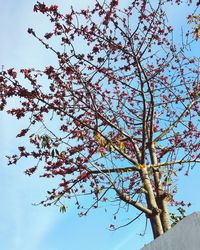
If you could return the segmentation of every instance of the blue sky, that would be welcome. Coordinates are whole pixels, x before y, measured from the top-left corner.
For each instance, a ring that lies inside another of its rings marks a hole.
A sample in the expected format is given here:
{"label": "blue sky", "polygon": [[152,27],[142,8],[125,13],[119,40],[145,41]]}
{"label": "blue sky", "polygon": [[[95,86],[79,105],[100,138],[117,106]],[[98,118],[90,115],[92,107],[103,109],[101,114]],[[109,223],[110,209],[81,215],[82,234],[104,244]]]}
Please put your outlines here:
{"label": "blue sky", "polygon": [[[16,133],[23,124],[18,122],[2,113],[0,113],[0,122],[1,126],[0,135],[0,195],[1,199],[0,214],[0,249],[7,250],[62,250],[66,249],[73,250],[124,250],[139,250],[143,245],[151,240],[150,232],[147,229],[147,233],[143,238],[138,234],[143,232],[144,226],[144,222],[143,218],[130,226],[112,233],[107,229],[111,221],[111,214],[105,213],[103,209],[97,210],[93,210],[87,217],[79,218],[76,210],[70,203],[66,214],[60,214],[57,207],[46,208],[39,206],[33,206],[32,203],[39,202],[45,196],[45,192],[51,185],[48,180],[40,179],[36,176],[30,178],[25,176],[23,172],[26,166],[33,164],[29,161],[20,163],[17,167],[7,167],[6,162],[5,155],[14,153],[18,142],[15,138]],[[32,9],[35,1],[31,0],[8,0],[6,1],[0,0],[2,10],[0,17],[1,29],[0,52],[0,65],[5,65],[6,69],[13,67],[17,68],[34,67],[39,68],[54,63],[54,56],[49,53],[35,40],[26,32],[28,27],[32,27],[41,32],[48,29],[48,22],[44,16],[32,13]],[[200,210],[199,188],[200,171],[195,168],[190,177],[183,177],[179,186],[179,198],[190,202],[194,205],[188,210],[188,214],[194,211]],[[93,0],[70,0],[66,1],[62,0],[52,0],[44,2],[59,4],[63,9],[71,4],[75,6],[84,7],[94,2]],[[176,13],[176,9],[170,9],[170,16],[178,26],[183,23],[185,9],[180,17]],[[125,222],[126,216],[121,221]]]}

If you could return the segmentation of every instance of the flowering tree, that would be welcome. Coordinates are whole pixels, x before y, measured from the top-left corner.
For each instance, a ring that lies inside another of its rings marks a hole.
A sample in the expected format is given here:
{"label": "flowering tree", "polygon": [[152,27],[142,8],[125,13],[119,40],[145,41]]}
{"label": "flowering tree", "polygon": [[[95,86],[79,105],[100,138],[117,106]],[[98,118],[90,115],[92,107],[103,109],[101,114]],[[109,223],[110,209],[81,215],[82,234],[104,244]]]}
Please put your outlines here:
{"label": "flowering tree", "polygon": [[[132,0],[126,8],[120,8],[117,0],[103,1],[95,0],[92,8],[76,11],[72,8],[68,14],[62,14],[56,5],[48,6],[38,2],[34,7],[34,11],[46,14],[54,28],[40,39],[32,28],[27,31],[56,56],[57,66],[48,65],[44,70],[28,69],[20,70],[25,79],[20,81],[14,69],[4,70],[1,74],[1,109],[6,108],[7,98],[14,98],[20,102],[6,112],[19,119],[29,117],[29,126],[21,130],[16,137],[27,137],[31,147],[19,146],[19,153],[9,157],[9,164],[16,164],[19,159],[26,157],[35,158],[35,165],[25,171],[26,175],[32,175],[39,167],[42,172],[41,177],[58,179],[58,186],[49,191],[47,199],[40,203],[44,205],[61,204],[61,211],[65,210],[64,203],[66,199],[74,198],[81,215],[86,215],[91,208],[97,208],[100,203],[116,203],[118,211],[122,206],[140,211],[137,217],[144,213],[149,220],[155,238],[167,231],[171,226],[167,204],[180,206],[189,205],[175,200],[176,187],[175,182],[179,171],[184,170],[186,174],[199,160],[199,132],[197,128],[199,92],[199,58],[187,56],[187,50],[199,37],[188,32],[182,38],[182,44],[175,44],[173,37],[173,28],[168,24],[164,6],[170,1],[161,0],[157,1]],[[82,207],[80,200],[81,195],[89,196],[90,207]],[[57,42],[58,46],[52,46],[50,41]],[[181,4],[177,0],[175,4]]]}

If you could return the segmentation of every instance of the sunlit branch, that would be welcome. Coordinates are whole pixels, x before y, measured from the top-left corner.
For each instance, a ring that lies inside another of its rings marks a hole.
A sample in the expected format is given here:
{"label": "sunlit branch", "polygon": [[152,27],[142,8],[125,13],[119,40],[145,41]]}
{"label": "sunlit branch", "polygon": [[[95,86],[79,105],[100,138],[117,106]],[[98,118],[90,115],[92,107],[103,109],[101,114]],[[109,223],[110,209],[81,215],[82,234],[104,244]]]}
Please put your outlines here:
{"label": "sunlit branch", "polygon": [[183,112],[177,119],[177,120],[173,122],[170,126],[157,137],[153,140],[154,143],[160,141],[160,139],[161,139],[171,131],[184,117],[186,114],[191,108],[196,102],[197,104],[197,100],[193,101],[186,107],[186,108]]}
{"label": "sunlit branch", "polygon": [[116,188],[114,188],[118,195],[120,199],[121,199],[125,202],[133,206],[146,214],[150,216],[152,214],[152,210],[149,209],[143,206],[142,204],[137,202],[133,200],[127,195],[122,192]]}
{"label": "sunlit branch", "polygon": [[151,165],[152,168],[156,168],[158,167],[171,165],[178,164],[191,163],[195,162],[193,163],[200,163],[200,160],[195,159],[193,160],[180,160],[172,161],[161,163],[159,163],[155,165]]}
{"label": "sunlit branch", "polygon": [[89,173],[94,174],[109,173],[123,173],[128,172],[126,173],[134,171],[138,171],[139,170],[135,167],[128,167],[130,168],[126,167],[128,168],[113,168],[109,169],[95,170],[89,170]]}

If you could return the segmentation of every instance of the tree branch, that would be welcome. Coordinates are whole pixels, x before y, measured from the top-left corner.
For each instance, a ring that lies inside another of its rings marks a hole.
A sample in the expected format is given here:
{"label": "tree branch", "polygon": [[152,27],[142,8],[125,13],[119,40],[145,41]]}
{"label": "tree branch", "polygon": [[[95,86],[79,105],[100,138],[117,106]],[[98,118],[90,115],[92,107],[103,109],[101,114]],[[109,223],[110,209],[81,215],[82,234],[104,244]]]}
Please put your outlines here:
{"label": "tree branch", "polygon": [[150,216],[151,214],[152,216],[152,210],[149,209],[145,207],[140,203],[137,202],[133,200],[127,195],[121,192],[121,191],[114,187],[114,188],[118,195],[120,199],[121,199],[126,203],[127,203],[133,206],[139,210]]}
{"label": "tree branch", "polygon": [[125,168],[113,168],[109,169],[95,170],[91,170],[87,171],[91,174],[95,174],[106,173],[121,173],[130,172],[137,171],[139,170],[135,167],[129,167]]}
{"label": "tree branch", "polygon": [[178,160],[170,162],[160,163],[153,165],[150,166],[153,168],[155,168],[163,166],[171,165],[176,164],[189,163],[196,162],[200,162],[200,160],[194,160],[196,159],[192,160]]}
{"label": "tree branch", "polygon": [[156,138],[153,141],[154,143],[160,140],[161,139],[173,129],[184,117],[186,114],[190,109],[197,101],[197,100],[193,101],[186,107],[186,108],[182,113],[177,119],[175,122],[174,122],[164,131]]}

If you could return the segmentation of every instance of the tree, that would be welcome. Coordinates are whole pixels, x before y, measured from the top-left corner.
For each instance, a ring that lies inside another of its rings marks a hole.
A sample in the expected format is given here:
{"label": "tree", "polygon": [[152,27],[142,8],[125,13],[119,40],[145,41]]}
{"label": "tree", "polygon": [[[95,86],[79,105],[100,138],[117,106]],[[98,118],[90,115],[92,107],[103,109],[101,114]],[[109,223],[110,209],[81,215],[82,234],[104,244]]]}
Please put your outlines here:
{"label": "tree", "polygon": [[[124,9],[120,8],[117,0],[95,2],[95,7],[77,11],[73,9],[66,15],[61,13],[56,5],[47,6],[39,1],[34,7],[34,11],[46,14],[53,26],[52,31],[47,32],[42,39],[29,27],[28,32],[57,57],[57,66],[47,66],[44,70],[28,69],[21,70],[25,80],[19,80],[17,73],[14,69],[3,70],[1,74],[1,109],[5,109],[8,97],[18,101],[14,107],[6,111],[18,119],[29,117],[29,126],[21,130],[16,137],[27,137],[30,142],[30,147],[18,146],[19,153],[9,157],[9,164],[16,164],[21,158],[28,157],[35,159],[36,164],[24,172],[31,176],[38,168],[42,168],[42,177],[58,179],[58,187],[48,191],[48,198],[40,203],[46,206],[59,203],[61,212],[65,211],[65,199],[75,199],[77,208],[81,210],[80,215],[86,215],[91,208],[97,208],[101,202],[117,204],[117,211],[123,206],[141,211],[130,223],[143,214],[150,220],[154,239],[172,227],[167,204],[179,206],[190,205],[175,200],[176,186],[175,182],[179,171],[184,170],[186,174],[199,162],[199,133],[197,126],[199,111],[199,58],[190,56],[188,50],[198,37],[189,32],[182,36],[182,44],[175,44],[173,37],[173,28],[168,24],[165,7],[168,1],[162,0],[157,1],[135,0]],[[91,204],[87,209],[81,206],[80,199],[81,195],[88,196]],[[57,46],[50,45],[52,40],[58,42]],[[174,4],[180,4],[179,0]]]}

